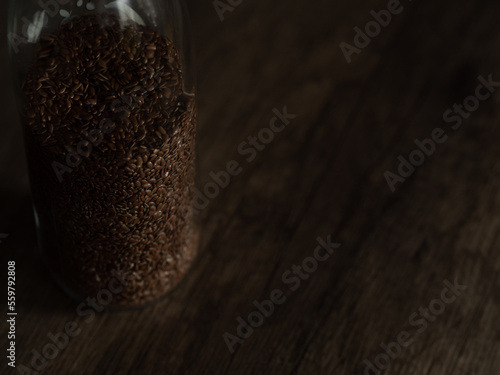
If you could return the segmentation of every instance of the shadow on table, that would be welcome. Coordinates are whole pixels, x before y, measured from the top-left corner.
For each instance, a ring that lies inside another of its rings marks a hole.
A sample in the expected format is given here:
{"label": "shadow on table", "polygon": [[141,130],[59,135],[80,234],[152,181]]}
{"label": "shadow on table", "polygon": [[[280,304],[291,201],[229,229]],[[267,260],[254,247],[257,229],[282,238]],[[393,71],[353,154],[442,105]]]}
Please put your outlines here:
{"label": "shadow on table", "polygon": [[67,312],[75,309],[76,303],[66,296],[53,280],[48,271],[38,247],[36,235],[31,196],[28,191],[17,191],[4,189],[0,191],[0,236],[0,256],[2,267],[10,261],[16,261],[16,309],[24,314],[34,314],[41,315]]}

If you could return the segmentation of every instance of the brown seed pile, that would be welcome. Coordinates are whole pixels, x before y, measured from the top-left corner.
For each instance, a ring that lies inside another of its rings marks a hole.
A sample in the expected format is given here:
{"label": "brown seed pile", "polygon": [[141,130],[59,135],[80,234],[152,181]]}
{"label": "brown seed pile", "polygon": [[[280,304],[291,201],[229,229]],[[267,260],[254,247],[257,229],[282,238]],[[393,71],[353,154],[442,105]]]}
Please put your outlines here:
{"label": "brown seed pile", "polygon": [[23,114],[28,159],[43,251],[55,276],[74,293],[82,297],[91,296],[106,288],[114,270],[131,275],[123,292],[113,296],[113,303],[126,306],[138,305],[156,298],[172,288],[184,275],[196,254],[198,231],[192,214],[195,174],[194,165],[195,151],[196,111],[193,98],[185,94],[183,88],[184,79],[177,51],[172,42],[152,29],[130,22],[125,24],[112,15],[81,16],[62,25],[59,30],[40,39],[37,55],[23,83],[23,90],[28,102]]}

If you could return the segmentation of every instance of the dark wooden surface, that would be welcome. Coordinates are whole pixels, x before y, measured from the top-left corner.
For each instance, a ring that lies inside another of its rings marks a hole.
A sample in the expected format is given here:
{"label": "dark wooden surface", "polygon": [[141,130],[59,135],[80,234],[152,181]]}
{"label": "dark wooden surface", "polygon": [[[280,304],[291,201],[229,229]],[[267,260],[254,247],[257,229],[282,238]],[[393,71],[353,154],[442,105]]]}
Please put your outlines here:
{"label": "dark wooden surface", "polygon": [[[383,374],[427,375],[464,374],[500,374],[500,262],[497,255],[500,244],[500,95],[494,94],[455,131],[442,121],[444,111],[474,92],[479,74],[500,79],[499,2],[404,1],[404,10],[348,65],[338,45],[343,41],[352,43],[355,26],[363,27],[371,18],[370,11],[387,7],[385,1],[244,1],[221,23],[210,1],[190,2],[197,59],[202,184],[210,181],[209,172],[222,170],[229,160],[238,160],[244,169],[203,213],[203,236],[199,259],[181,286],[160,303],[140,311],[100,314],[89,324],[78,318],[82,331],[47,367],[44,374],[117,374],[364,374],[365,359],[373,362],[382,351],[379,344],[392,342],[404,330],[414,338]],[[0,136],[0,233],[10,234],[0,245],[0,264],[6,279],[7,260],[17,261],[17,363],[29,366],[33,349],[40,351],[49,341],[47,333],[61,331],[76,315],[76,304],[62,293],[47,274],[37,250],[19,122],[17,118],[6,51],[5,28],[2,23],[0,66],[2,121]],[[414,138],[428,138],[436,126],[445,128],[449,138],[392,194],[382,174],[396,170],[398,154],[406,156],[415,149]],[[251,302],[266,299],[274,289],[287,290],[287,300],[231,355],[222,337],[225,332],[235,334],[238,316],[245,318],[255,309]],[[298,117],[250,164],[237,152],[239,143],[268,125],[274,108],[286,107]],[[317,236],[329,236],[343,245],[292,293],[282,280],[282,274],[312,254]],[[419,335],[409,321],[413,313],[440,296],[447,280],[456,280],[469,287]],[[2,323],[0,333],[3,354],[6,348],[6,323]],[[0,373],[13,374],[4,355]]]}

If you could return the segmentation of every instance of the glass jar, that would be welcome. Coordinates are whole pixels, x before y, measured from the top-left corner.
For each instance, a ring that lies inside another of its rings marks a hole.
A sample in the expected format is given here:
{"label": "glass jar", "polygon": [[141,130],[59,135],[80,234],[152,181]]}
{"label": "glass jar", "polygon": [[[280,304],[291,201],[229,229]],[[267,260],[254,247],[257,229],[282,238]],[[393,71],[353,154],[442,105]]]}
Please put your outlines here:
{"label": "glass jar", "polygon": [[11,58],[24,133],[37,230],[41,249],[50,270],[61,286],[72,296],[80,300],[97,297],[100,305],[126,307],[141,306],[165,294],[182,279],[197,253],[199,229],[194,216],[196,110],[185,11],[179,0],[11,0],[9,35]]}

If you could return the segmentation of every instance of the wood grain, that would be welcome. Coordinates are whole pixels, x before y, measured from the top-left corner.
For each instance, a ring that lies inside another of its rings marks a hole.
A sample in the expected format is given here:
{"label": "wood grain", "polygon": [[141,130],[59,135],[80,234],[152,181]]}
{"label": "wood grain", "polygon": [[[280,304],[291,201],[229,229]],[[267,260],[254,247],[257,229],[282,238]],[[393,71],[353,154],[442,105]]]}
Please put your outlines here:
{"label": "wood grain", "polygon": [[[500,220],[499,95],[495,92],[454,132],[443,120],[444,111],[474,93],[478,76],[500,78],[500,32],[497,19],[500,9],[498,2],[402,1],[405,9],[348,65],[338,45],[343,41],[352,43],[355,26],[363,27],[371,19],[370,12],[388,6],[384,1],[333,2],[324,0],[309,1],[244,1],[220,21],[210,1],[190,2],[197,59],[201,186],[210,181],[209,172],[222,170],[229,160],[237,160],[244,169],[203,212],[203,237],[199,258],[184,283],[160,303],[140,311],[98,314],[90,324],[76,317],[76,305],[50,279],[36,246],[21,133],[10,80],[4,31],[0,57],[3,124],[0,139],[0,232],[10,235],[0,246],[1,267],[9,260],[17,260],[18,323],[17,330],[18,364],[30,365],[33,349],[40,351],[50,341],[46,334],[62,331],[66,323],[75,319],[83,331],[47,366],[44,374],[108,375],[137,374],[364,374],[366,361],[374,362],[383,351],[379,344],[393,342],[403,330],[414,339],[382,373],[413,375],[477,374],[492,375],[500,374],[500,286],[498,257]],[[396,172],[399,154],[407,157],[416,147],[413,140],[429,138],[436,127],[444,128],[449,138],[392,194],[383,176],[387,170]],[[238,317],[246,318],[255,308],[252,301],[268,299],[274,289],[286,291],[286,301],[231,354],[222,337],[226,331],[235,335]],[[282,279],[284,273],[313,254],[317,237],[329,236],[343,245],[292,293]],[[250,163],[238,151],[239,144],[269,125],[274,107],[299,115]],[[410,321],[411,315],[441,296],[446,280],[465,284],[468,288],[421,332]],[[0,337],[6,337],[7,325],[1,325]],[[1,374],[10,372],[4,358]]]}

